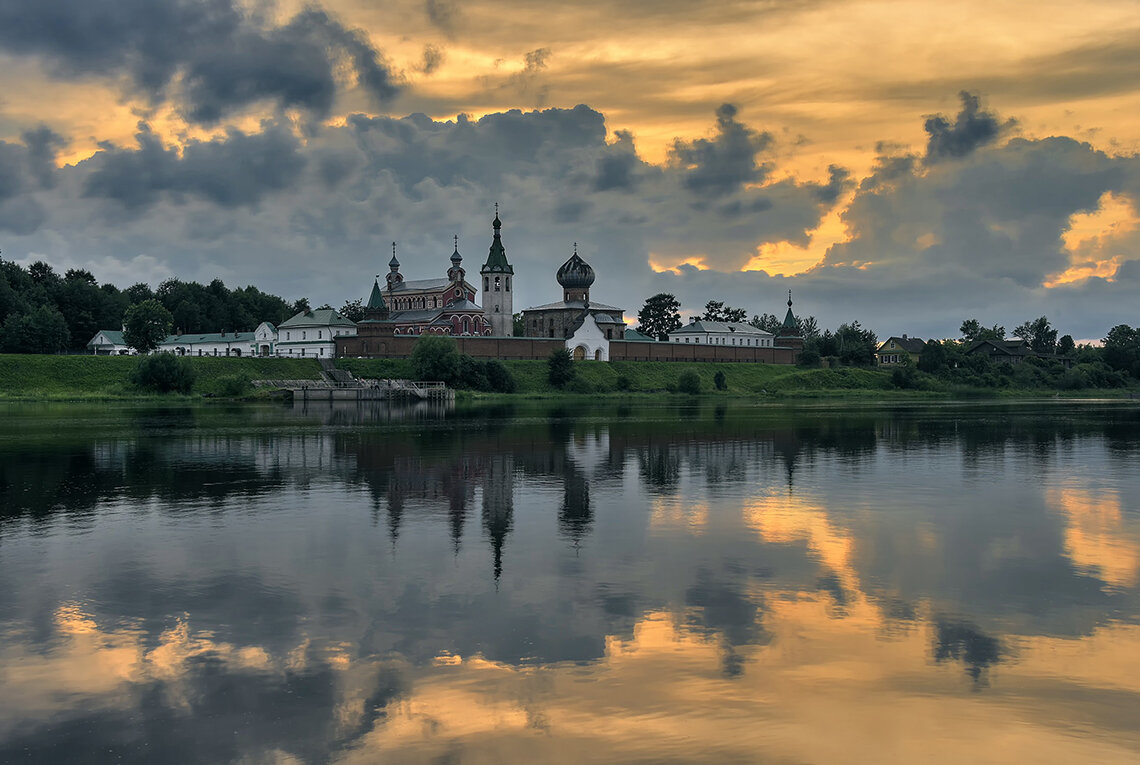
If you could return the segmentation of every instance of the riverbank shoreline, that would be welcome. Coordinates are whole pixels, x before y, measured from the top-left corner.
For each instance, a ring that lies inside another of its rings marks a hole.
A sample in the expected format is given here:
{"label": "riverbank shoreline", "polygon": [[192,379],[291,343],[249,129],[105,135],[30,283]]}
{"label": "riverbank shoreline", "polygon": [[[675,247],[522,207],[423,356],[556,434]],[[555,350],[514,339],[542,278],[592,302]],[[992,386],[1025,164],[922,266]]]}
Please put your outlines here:
{"label": "riverbank shoreline", "polygon": [[[461,401],[495,401],[605,398],[615,400],[670,397],[682,400],[695,395],[702,398],[763,400],[767,401],[856,400],[942,401],[960,399],[1140,399],[1140,388],[1060,390],[1045,388],[971,388],[956,386],[928,389],[902,389],[892,385],[890,372],[860,368],[806,369],[785,365],[684,362],[577,362],[574,381],[560,390],[547,381],[547,363],[542,361],[505,361],[517,387],[513,394],[461,390],[457,393]],[[187,357],[195,372],[195,383],[189,394],[158,394],[133,388],[129,378],[140,357],[0,355],[0,401],[194,401],[214,399],[262,402],[279,396],[275,390],[249,388],[248,382],[257,379],[320,380],[320,366],[317,359]],[[337,366],[361,378],[414,378],[409,360],[337,359]],[[701,392],[693,394],[678,392],[678,380],[685,371],[697,374]],[[724,389],[716,389],[717,373],[723,374]],[[246,387],[241,393],[234,394],[234,381]]]}

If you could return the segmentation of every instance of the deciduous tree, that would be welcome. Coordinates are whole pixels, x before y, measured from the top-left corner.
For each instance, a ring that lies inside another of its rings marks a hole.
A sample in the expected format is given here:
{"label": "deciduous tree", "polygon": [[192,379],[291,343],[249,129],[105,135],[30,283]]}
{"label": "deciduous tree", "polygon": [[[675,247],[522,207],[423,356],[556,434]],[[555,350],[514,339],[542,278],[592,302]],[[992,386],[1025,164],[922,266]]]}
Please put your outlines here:
{"label": "deciduous tree", "polygon": [[646,300],[644,305],[638,313],[639,331],[655,338],[663,341],[668,339],[669,334],[682,326],[679,311],[680,304],[673,294],[659,293]]}
{"label": "deciduous tree", "polygon": [[173,320],[171,313],[157,300],[151,299],[137,304],[128,309],[124,316],[124,342],[140,353],[149,353],[157,348],[164,338],[169,334]]}
{"label": "deciduous tree", "polygon": [[723,322],[744,322],[747,318],[747,310],[740,308],[735,308],[728,306],[723,302],[710,300],[705,304],[705,311],[700,318],[703,320]]}

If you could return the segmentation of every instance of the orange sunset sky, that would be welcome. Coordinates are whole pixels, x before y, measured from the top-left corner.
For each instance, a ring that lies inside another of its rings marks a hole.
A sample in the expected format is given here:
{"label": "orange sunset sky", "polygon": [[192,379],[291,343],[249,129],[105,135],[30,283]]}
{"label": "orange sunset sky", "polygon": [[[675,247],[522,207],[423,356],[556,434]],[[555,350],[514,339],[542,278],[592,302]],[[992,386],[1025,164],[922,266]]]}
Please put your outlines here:
{"label": "orange sunset sky", "polygon": [[1074,338],[1098,338],[1116,323],[1133,323],[1140,290],[1140,79],[1140,7],[1134,2],[866,2],[826,1],[486,3],[440,0],[241,3],[236,0],[129,0],[115,2],[0,3],[0,248],[7,259],[89,269],[102,281],[222,280],[336,305],[359,296],[395,240],[409,279],[442,273],[454,233],[470,273],[485,257],[493,202],[501,204],[508,255],[520,276],[516,309],[555,298],[554,272],[576,242],[599,274],[595,298],[624,307],[629,320],[655,291],[676,293],[688,313],[714,298],[756,313],[778,311],[792,288],[799,313],[816,315],[823,327],[856,318],[879,333],[953,337],[963,317],[1010,326],[1044,314]]}

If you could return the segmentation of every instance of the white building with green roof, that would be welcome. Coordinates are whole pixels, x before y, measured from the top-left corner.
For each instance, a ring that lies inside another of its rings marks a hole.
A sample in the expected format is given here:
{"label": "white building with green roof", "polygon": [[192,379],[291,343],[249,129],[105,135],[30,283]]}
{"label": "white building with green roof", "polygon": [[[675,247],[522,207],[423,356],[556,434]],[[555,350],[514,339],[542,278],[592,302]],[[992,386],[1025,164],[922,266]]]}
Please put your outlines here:
{"label": "white building with green roof", "polygon": [[274,347],[274,355],[282,357],[335,358],[335,338],[343,336],[355,336],[358,332],[355,324],[332,309],[318,309],[300,312],[279,325],[277,329],[277,337]]}

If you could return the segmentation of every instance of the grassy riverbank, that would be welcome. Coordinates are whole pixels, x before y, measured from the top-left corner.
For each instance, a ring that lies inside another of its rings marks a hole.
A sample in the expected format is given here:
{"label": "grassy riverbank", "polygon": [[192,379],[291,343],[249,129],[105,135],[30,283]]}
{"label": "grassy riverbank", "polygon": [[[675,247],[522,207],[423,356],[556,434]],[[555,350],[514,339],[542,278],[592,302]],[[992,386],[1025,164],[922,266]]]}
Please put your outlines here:
{"label": "grassy riverbank", "polygon": [[[0,355],[0,398],[14,399],[61,400],[137,398],[156,394],[141,393],[130,384],[130,374],[139,361],[138,357],[57,356],[51,355],[6,355]],[[250,379],[319,379],[319,365],[315,359],[187,357],[197,374],[190,396],[217,395],[225,377],[241,376]]]}
{"label": "grassy riverbank", "polygon": [[[932,398],[1053,396],[1059,392],[1048,389],[992,389],[938,388],[926,390],[900,390],[892,384],[890,373],[861,368],[805,369],[785,365],[669,362],[575,362],[575,380],[562,391],[547,382],[548,364],[544,361],[508,361],[504,363],[516,382],[516,395],[543,397],[608,394],[619,395],[676,392],[679,375],[690,370],[699,376],[703,393],[715,392],[714,378],[718,371],[724,372],[728,390],[717,395],[760,396],[779,398]],[[130,382],[130,373],[140,359],[134,357],[55,356],[45,355],[0,355],[0,399],[42,400],[129,399],[155,396],[135,389]],[[319,379],[319,364],[313,359],[191,357],[196,377],[190,397],[220,395],[227,381],[237,377],[248,379]],[[339,359],[338,366],[364,378],[413,378],[409,360]],[[1088,389],[1060,393],[1067,398],[1129,397],[1129,390],[1117,389],[1105,391]]]}

